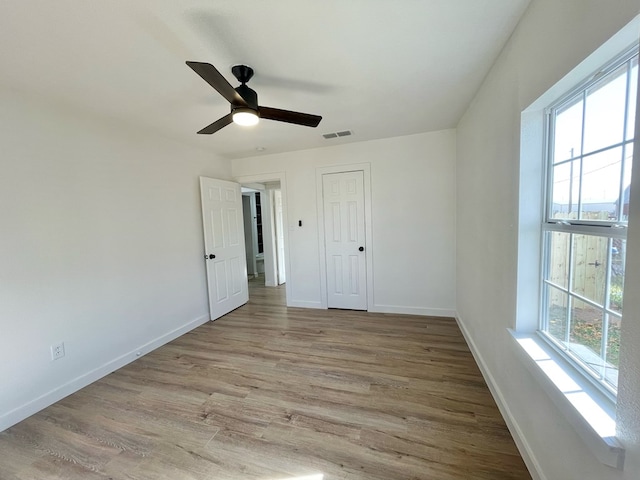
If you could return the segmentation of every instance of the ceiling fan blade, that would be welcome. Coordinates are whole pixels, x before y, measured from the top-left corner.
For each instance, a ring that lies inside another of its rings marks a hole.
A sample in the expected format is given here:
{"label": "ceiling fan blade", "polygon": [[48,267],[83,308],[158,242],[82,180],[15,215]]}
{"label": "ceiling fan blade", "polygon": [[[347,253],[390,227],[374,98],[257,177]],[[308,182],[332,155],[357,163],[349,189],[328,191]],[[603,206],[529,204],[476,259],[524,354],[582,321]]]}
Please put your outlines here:
{"label": "ceiling fan blade", "polygon": [[316,127],[322,119],[321,116],[284,110],[268,107],[264,107],[260,106],[259,111],[260,117],[266,119],[284,122],[300,125],[311,127]]}
{"label": "ceiling fan blade", "polygon": [[231,112],[229,114],[212,123],[206,127],[197,132],[199,134],[212,134],[233,122],[233,118]]}
{"label": "ceiling fan blade", "polygon": [[237,106],[247,106],[246,102],[212,64],[200,62],[186,61],[186,64],[215,89],[230,103]]}

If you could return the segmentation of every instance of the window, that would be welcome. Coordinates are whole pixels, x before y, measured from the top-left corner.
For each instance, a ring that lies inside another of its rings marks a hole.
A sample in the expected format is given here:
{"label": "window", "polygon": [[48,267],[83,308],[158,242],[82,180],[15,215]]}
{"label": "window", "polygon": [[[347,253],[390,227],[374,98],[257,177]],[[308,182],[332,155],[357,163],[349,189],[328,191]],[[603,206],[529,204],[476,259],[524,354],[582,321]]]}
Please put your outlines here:
{"label": "window", "polygon": [[621,326],[623,319],[623,291],[625,270],[626,240],[634,133],[638,67],[637,48],[620,57],[548,109],[545,213],[542,228],[542,300],[540,333],[611,396],[616,396],[618,383],[618,360]]}

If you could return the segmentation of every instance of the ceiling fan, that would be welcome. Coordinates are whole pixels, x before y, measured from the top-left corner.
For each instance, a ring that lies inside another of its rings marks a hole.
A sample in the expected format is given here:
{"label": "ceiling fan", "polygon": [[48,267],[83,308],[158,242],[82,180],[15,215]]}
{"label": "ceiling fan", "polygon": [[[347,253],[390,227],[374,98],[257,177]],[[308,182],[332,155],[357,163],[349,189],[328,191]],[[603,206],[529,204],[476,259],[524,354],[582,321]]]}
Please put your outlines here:
{"label": "ceiling fan", "polygon": [[254,73],[253,69],[245,65],[236,65],[232,67],[232,73],[241,84],[234,89],[213,65],[207,63],[187,61],[186,64],[223,96],[230,104],[231,112],[196,133],[201,134],[212,134],[233,122],[237,124],[247,126],[257,124],[260,118],[312,127],[316,127],[321,122],[321,116],[261,106],[258,105],[257,93],[245,84],[252,78]]}

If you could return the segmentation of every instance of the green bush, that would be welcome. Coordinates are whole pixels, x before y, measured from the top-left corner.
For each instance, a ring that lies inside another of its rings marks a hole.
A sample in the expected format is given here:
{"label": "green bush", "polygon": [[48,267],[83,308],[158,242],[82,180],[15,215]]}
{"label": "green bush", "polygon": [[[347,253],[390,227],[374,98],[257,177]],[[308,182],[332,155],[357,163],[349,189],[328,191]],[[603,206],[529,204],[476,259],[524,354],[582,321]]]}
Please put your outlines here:
{"label": "green bush", "polygon": [[610,288],[610,305],[613,309],[621,311],[623,304],[623,290],[622,286],[612,284]]}

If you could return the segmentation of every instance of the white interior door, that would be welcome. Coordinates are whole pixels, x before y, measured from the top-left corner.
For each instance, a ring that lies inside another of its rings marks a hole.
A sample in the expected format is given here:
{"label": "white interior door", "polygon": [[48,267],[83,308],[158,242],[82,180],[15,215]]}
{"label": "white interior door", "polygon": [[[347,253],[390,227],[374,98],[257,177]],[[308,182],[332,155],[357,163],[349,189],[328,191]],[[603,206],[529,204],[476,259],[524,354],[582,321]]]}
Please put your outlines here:
{"label": "white interior door", "polygon": [[323,175],[323,190],[327,283],[327,299],[329,308],[339,308],[359,310],[367,310],[366,273],[365,218],[364,197],[364,173],[359,171]]}
{"label": "white interior door", "polygon": [[248,288],[244,238],[242,197],[239,184],[200,176],[205,248],[205,254],[210,312],[210,319],[214,320],[248,302]]}
{"label": "white interior door", "polygon": [[274,208],[276,240],[277,270],[277,283],[280,285],[286,282],[284,249],[284,233],[283,210],[281,190],[274,190]]}

